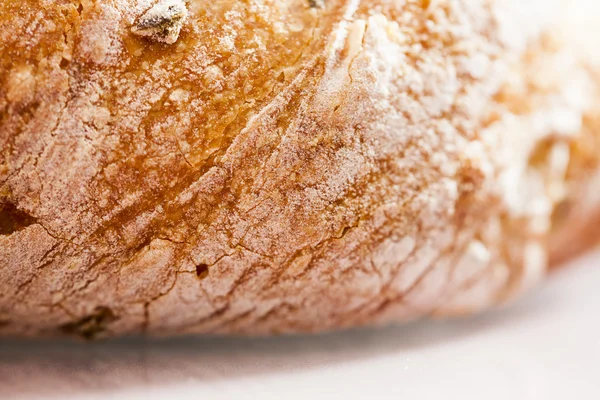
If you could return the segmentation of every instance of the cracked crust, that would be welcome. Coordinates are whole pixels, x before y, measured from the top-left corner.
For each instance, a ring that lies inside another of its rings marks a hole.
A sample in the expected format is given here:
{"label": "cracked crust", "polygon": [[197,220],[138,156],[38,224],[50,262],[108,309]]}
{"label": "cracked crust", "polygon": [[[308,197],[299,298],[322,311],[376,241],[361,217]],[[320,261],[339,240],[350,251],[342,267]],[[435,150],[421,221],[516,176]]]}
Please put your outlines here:
{"label": "cracked crust", "polygon": [[506,300],[540,280],[551,260],[567,258],[581,236],[595,237],[589,216],[598,214],[600,200],[593,189],[598,169],[600,114],[600,65],[571,33],[583,26],[580,15],[570,25],[562,1],[476,0],[472,1],[304,0],[189,1],[181,31],[164,43],[132,33],[158,2],[146,0],[0,0],[0,335],[75,334],[86,338],[143,332],[151,334],[312,332],[440,315],[475,312]]}

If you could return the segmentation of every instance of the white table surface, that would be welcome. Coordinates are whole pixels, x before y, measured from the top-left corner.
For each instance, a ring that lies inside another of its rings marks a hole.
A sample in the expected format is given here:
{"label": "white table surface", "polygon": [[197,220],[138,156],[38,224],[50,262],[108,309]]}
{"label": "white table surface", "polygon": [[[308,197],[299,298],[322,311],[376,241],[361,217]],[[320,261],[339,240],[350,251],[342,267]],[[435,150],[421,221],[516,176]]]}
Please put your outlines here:
{"label": "white table surface", "polygon": [[0,340],[0,399],[279,399],[317,399],[321,398],[362,399],[543,399],[600,399],[600,252],[586,256],[553,275],[543,287],[509,307],[466,320],[422,322],[394,328],[365,330],[309,337],[285,337],[266,339],[216,339],[188,338],[154,342],[139,339],[96,344],[74,344],[70,342],[37,343]]}

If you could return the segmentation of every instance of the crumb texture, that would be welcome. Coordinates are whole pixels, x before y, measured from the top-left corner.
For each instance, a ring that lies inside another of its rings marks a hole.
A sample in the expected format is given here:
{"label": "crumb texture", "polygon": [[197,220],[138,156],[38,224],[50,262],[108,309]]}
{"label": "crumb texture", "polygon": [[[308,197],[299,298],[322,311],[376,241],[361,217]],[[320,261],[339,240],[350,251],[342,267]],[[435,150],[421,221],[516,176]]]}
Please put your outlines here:
{"label": "crumb texture", "polygon": [[155,335],[214,333],[261,334],[322,331],[369,324],[383,324],[428,316],[473,313],[512,298],[544,276],[549,265],[593,243],[600,210],[597,189],[600,179],[600,64],[575,33],[597,31],[592,14],[568,16],[563,0],[405,0],[187,0],[0,0],[0,335],[72,335],[89,338],[144,332]]}

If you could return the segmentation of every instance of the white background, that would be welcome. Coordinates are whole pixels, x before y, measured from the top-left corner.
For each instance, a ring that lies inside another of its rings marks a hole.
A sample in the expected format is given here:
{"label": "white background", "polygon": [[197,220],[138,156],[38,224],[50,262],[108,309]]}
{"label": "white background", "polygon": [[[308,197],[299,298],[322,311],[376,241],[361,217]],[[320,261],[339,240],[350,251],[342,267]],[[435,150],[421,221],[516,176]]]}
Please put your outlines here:
{"label": "white background", "polygon": [[0,341],[0,399],[246,399],[313,399],[317,398],[366,399],[544,399],[600,399],[600,253],[590,254],[553,274],[545,285],[511,306],[469,319],[449,321],[428,321],[385,329],[372,329],[310,337],[284,337],[265,339],[216,339],[188,338],[159,341],[137,339],[97,344],[89,344]]}

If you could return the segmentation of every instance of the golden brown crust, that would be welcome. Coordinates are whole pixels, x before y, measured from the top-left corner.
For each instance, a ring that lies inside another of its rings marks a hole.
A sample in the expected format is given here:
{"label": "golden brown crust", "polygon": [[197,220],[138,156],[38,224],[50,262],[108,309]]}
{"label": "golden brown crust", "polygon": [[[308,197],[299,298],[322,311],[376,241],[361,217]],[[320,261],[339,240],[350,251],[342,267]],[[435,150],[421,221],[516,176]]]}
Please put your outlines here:
{"label": "golden brown crust", "polygon": [[[587,171],[597,168],[598,70],[554,24],[555,20],[515,0],[440,1],[330,0],[320,3],[303,0],[189,1],[181,32],[154,30],[148,35],[139,35],[143,18],[163,1],[133,0],[76,1],[0,0],[0,21],[0,218],[0,333],[29,335],[65,333],[89,337],[145,331],[153,334],[210,333],[260,333],[314,331],[416,318],[428,314],[473,312],[509,298],[539,279],[546,269],[551,230],[554,211],[568,199],[576,203],[589,185]],[[596,150],[585,156],[574,149],[592,141]],[[558,1],[547,3],[548,10],[561,11]]]}

